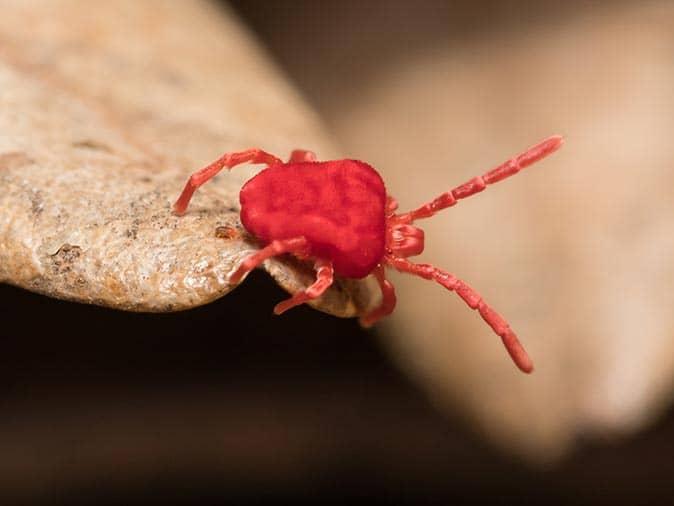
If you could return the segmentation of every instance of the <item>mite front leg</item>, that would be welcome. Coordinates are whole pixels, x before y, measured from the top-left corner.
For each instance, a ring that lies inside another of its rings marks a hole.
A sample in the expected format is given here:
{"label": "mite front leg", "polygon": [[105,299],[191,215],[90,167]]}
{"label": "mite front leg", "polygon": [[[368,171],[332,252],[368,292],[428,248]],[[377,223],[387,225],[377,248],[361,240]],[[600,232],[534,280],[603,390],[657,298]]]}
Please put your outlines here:
{"label": "mite front leg", "polygon": [[298,162],[311,162],[316,161],[316,154],[311,151],[298,149],[293,151],[290,156],[288,161],[289,163]]}
{"label": "mite front leg", "polygon": [[180,196],[174,205],[174,212],[179,215],[184,213],[196,189],[213,177],[224,168],[230,169],[237,165],[245,163],[273,165],[282,161],[273,155],[259,149],[253,148],[246,151],[227,153],[212,163],[192,175],[187,182]]}
{"label": "mite front leg", "polygon": [[333,282],[334,272],[332,262],[324,260],[317,260],[315,264],[316,272],[316,281],[306,289],[298,292],[288,299],[276,305],[273,312],[278,315],[296,306],[319,297],[326,291]]}
{"label": "mite front leg", "polygon": [[415,264],[403,258],[395,257],[387,257],[387,263],[399,271],[416,275],[425,279],[435,281],[447,289],[456,292],[470,308],[477,310],[485,321],[502,340],[509,354],[515,363],[523,372],[530,373],[533,369],[533,363],[517,337],[503,317],[502,317],[487,304],[477,292],[464,282],[447,272],[428,264]]}
{"label": "mite front leg", "polygon": [[231,284],[238,284],[244,276],[268,259],[286,253],[293,253],[302,255],[306,252],[307,246],[307,241],[303,236],[284,240],[275,240],[262,249],[245,258],[237,270],[231,274],[229,280]]}
{"label": "mite front leg", "polygon": [[433,216],[436,212],[456,204],[458,200],[466,198],[485,189],[487,185],[493,184],[515,174],[557,150],[563,143],[563,138],[557,135],[548,138],[480,176],[475,177],[463,184],[439,196],[430,202],[412,211],[394,218],[400,222],[409,223],[415,220]]}
{"label": "mite front leg", "polygon": [[360,318],[360,323],[365,327],[370,327],[382,318],[392,313],[396,304],[396,299],[395,290],[392,284],[385,276],[385,265],[379,264],[373,272],[379,284],[382,294],[382,300],[380,306],[374,310]]}

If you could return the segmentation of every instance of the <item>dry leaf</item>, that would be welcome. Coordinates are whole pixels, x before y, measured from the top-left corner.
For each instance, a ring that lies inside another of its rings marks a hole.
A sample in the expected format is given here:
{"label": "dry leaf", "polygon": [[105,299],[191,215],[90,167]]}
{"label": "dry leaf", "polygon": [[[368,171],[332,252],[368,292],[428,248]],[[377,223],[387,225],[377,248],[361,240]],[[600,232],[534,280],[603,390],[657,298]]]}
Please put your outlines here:
{"label": "dry leaf", "polygon": [[[258,146],[285,157],[295,147],[311,148],[327,159],[334,154],[314,115],[261,54],[259,49],[231,15],[206,2],[116,1],[92,5],[83,1],[5,0],[0,21],[0,280],[52,296],[135,311],[171,311],[204,304],[232,290],[227,275],[259,245],[242,230],[238,217],[238,189],[256,168],[240,168],[221,176],[198,192],[186,217],[173,216],[170,207],[189,174],[224,152]],[[318,309],[340,316],[355,316],[371,304],[373,294],[367,282],[338,282],[315,304]],[[294,292],[312,282],[312,270],[298,263],[270,260],[264,266],[286,290]]]}

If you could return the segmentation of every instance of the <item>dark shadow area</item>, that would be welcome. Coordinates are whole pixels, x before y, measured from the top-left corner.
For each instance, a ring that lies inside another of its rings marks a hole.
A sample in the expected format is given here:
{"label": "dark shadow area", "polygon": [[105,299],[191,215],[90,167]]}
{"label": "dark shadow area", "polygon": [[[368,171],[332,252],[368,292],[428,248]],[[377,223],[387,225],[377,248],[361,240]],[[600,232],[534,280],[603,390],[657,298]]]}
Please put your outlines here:
{"label": "dark shadow area", "polygon": [[263,273],[257,272],[229,296],[202,308],[169,315],[131,314],[53,300],[7,286],[0,287],[3,312],[1,375],[3,416],[2,439],[20,461],[16,469],[6,462],[4,474],[14,480],[4,505],[22,497],[29,504],[96,504],[199,504],[346,503],[361,499],[372,503],[405,504],[627,504],[639,499],[665,504],[672,496],[670,456],[674,442],[674,417],[671,413],[657,426],[628,442],[590,445],[555,470],[535,470],[502,455],[484,444],[458,417],[445,417],[435,412],[422,395],[388,361],[370,334],[360,329],[354,321],[336,319],[303,307],[277,318],[271,315],[271,304],[286,295]]}

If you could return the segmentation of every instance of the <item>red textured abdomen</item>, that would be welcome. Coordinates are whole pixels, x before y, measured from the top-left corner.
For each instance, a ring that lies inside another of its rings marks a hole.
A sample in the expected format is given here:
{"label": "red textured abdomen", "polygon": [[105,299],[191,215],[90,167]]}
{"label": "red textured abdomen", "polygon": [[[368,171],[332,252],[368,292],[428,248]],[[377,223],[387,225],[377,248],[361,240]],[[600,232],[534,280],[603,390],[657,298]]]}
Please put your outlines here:
{"label": "red textured abdomen", "polygon": [[274,240],[303,236],[308,239],[311,256],[332,260],[337,275],[354,278],[361,278],[369,274],[383,257],[385,245],[385,214],[386,192],[382,179],[372,167],[360,161],[348,160],[291,163],[274,165],[264,170],[247,182],[240,192],[241,220],[246,229],[266,244]]}

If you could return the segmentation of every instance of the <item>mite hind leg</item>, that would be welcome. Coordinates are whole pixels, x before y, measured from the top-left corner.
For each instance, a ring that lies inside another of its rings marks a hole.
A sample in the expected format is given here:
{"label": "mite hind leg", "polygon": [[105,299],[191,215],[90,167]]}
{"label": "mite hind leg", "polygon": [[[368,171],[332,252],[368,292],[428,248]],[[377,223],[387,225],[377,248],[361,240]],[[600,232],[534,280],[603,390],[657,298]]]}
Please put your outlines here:
{"label": "mite hind leg", "polygon": [[317,260],[315,264],[316,274],[316,279],[314,283],[304,290],[298,292],[288,299],[276,305],[273,312],[278,315],[296,306],[317,298],[321,296],[332,284],[334,279],[334,271],[332,262],[324,260]]}
{"label": "mite hind leg", "polygon": [[385,276],[385,267],[381,264],[374,269],[373,273],[379,284],[382,294],[382,300],[380,306],[369,313],[361,317],[359,321],[363,326],[367,327],[371,326],[384,317],[392,313],[395,307],[397,299],[396,300],[395,290],[392,284]]}
{"label": "mite hind leg", "polygon": [[267,259],[286,253],[293,253],[301,256],[306,252],[307,246],[307,240],[303,236],[294,238],[282,240],[274,240],[262,249],[246,257],[236,271],[231,274],[229,280],[231,284],[238,284],[242,278],[255,268],[262,264]]}
{"label": "mite hind leg", "polygon": [[477,310],[484,320],[501,339],[509,354],[518,368],[524,372],[529,373],[533,370],[533,363],[506,320],[488,305],[476,291],[464,282],[448,272],[428,264],[415,264],[406,259],[398,257],[387,257],[387,263],[399,271],[415,275],[425,279],[435,281],[446,289],[454,292],[472,309]]}

